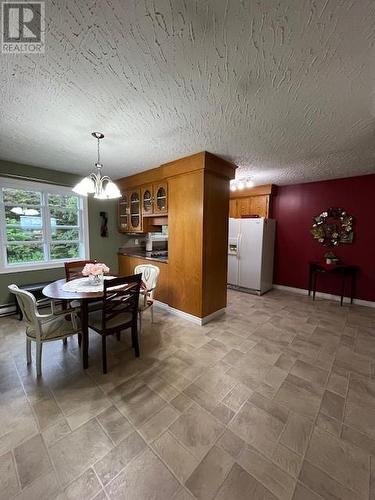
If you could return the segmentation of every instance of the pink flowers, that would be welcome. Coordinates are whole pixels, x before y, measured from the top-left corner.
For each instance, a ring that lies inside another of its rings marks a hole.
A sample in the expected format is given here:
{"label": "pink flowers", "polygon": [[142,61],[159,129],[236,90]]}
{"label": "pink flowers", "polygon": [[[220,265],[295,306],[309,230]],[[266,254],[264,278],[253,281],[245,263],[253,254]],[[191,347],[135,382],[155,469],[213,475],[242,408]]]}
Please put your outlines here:
{"label": "pink flowers", "polygon": [[82,275],[87,276],[97,276],[102,275],[109,272],[109,268],[103,263],[94,263],[96,264],[88,263],[90,264],[86,264],[82,271]]}

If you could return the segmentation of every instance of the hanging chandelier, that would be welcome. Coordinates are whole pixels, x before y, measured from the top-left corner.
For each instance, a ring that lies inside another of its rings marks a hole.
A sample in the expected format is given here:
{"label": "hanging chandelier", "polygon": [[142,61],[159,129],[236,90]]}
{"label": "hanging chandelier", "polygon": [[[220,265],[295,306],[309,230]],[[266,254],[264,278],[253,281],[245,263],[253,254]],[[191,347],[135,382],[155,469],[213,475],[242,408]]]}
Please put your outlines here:
{"label": "hanging chandelier", "polygon": [[103,166],[100,162],[100,140],[104,138],[103,134],[98,132],[94,132],[90,135],[97,139],[97,162],[95,163],[96,171],[81,180],[73,189],[74,192],[83,196],[87,196],[92,193],[96,199],[113,199],[121,197],[121,192],[115,183],[111,180],[109,176],[102,176],[102,170]]}

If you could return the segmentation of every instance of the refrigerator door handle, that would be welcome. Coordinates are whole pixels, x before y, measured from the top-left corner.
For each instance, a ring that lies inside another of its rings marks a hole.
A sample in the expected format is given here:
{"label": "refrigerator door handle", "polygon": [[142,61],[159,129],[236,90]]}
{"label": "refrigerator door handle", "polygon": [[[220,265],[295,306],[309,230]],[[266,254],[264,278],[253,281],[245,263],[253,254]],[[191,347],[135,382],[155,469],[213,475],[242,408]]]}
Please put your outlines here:
{"label": "refrigerator door handle", "polygon": [[240,257],[241,240],[242,236],[240,232],[237,237],[237,259],[241,258]]}

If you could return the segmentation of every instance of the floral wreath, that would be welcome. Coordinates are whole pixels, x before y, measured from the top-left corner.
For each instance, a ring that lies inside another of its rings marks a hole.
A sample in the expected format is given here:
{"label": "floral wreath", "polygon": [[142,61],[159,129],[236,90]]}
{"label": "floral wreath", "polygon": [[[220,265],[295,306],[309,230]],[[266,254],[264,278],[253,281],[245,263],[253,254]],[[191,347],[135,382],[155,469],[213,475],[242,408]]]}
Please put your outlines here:
{"label": "floral wreath", "polygon": [[353,239],[353,226],[354,220],[352,216],[340,208],[330,208],[319,215],[313,218],[313,225],[310,231],[314,238],[318,240],[323,245],[329,247],[337,246],[341,243],[352,243]]}

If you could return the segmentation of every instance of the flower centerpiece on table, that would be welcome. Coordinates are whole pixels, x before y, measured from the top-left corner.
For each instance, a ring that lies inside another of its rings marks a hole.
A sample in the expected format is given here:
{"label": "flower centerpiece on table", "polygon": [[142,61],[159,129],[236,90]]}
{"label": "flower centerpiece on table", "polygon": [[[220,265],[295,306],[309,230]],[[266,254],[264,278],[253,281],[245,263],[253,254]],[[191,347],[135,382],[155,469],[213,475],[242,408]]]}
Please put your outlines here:
{"label": "flower centerpiece on table", "polygon": [[82,275],[90,277],[91,281],[95,284],[99,284],[102,282],[104,274],[109,272],[109,267],[107,266],[103,263],[89,263],[84,266],[84,267],[82,271]]}

